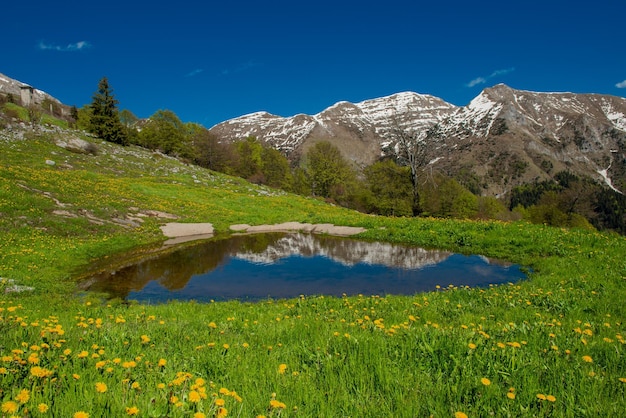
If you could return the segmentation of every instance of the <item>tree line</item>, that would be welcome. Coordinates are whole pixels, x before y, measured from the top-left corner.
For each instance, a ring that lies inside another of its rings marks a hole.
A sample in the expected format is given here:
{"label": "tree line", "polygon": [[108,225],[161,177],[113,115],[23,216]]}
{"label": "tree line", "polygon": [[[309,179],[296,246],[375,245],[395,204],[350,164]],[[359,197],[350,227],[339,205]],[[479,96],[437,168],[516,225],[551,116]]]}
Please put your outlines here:
{"label": "tree line", "polygon": [[75,112],[76,125],[108,141],[123,145],[136,145],[177,157],[185,161],[216,171],[240,177],[257,184],[261,184],[299,194],[324,199],[329,202],[368,213],[390,216],[425,216],[476,219],[525,220],[556,226],[611,229],[626,235],[626,197],[592,181],[566,172],[558,173],[550,180],[523,185],[513,189],[507,202],[491,197],[479,196],[471,192],[456,179],[437,173],[424,173],[425,161],[418,139],[399,131],[400,151],[397,157],[378,161],[360,170],[356,170],[333,144],[320,137],[297,161],[290,162],[285,155],[252,136],[232,142],[223,142],[201,125],[193,123],[184,123],[170,110],[160,110],[146,120],[141,120],[127,110],[119,111],[107,79],[102,78],[90,104]]}

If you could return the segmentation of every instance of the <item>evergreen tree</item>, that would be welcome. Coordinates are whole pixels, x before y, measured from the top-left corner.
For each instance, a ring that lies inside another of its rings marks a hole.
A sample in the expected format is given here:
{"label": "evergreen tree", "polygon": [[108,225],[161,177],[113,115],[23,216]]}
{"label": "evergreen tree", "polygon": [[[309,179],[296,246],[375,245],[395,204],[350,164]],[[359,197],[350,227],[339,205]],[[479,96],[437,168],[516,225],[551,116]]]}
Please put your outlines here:
{"label": "evergreen tree", "polygon": [[107,141],[123,145],[127,145],[127,137],[126,130],[120,121],[117,108],[118,102],[114,97],[106,77],[103,77],[98,84],[98,90],[92,97],[90,125],[90,131],[99,137]]}

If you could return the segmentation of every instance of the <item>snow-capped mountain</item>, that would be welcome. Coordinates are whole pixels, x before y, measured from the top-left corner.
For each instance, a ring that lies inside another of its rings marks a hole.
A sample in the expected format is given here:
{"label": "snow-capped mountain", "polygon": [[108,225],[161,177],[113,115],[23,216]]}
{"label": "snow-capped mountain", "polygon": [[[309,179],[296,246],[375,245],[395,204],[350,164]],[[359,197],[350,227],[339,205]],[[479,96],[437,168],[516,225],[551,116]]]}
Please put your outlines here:
{"label": "snow-capped mountain", "polygon": [[356,103],[340,102],[315,115],[298,115],[286,118],[260,112],[225,121],[211,128],[211,132],[223,140],[232,141],[252,136],[282,151],[294,161],[317,141],[328,140],[338,147],[344,156],[358,167],[370,164],[381,157],[396,154],[399,134],[409,134],[425,147],[431,169],[449,175],[471,179],[474,191],[487,195],[499,195],[520,184],[546,178],[562,170],[593,177],[615,189],[626,190],[626,99],[609,95],[562,93],[541,93],[517,90],[500,84],[483,91],[466,106],[458,107],[433,96],[407,92]]}
{"label": "snow-capped mountain", "polygon": [[210,130],[219,137],[228,140],[236,140],[250,136],[254,136],[280,150],[295,159],[312,143],[318,140],[331,140],[350,159],[359,165],[371,163],[381,155],[382,149],[394,143],[397,130],[425,131],[457,110],[456,106],[430,95],[423,95],[411,92],[404,92],[381,98],[363,101],[355,104],[343,101],[336,104],[315,115],[307,115],[301,114],[286,118],[263,112],[259,112],[226,121],[214,126]]}

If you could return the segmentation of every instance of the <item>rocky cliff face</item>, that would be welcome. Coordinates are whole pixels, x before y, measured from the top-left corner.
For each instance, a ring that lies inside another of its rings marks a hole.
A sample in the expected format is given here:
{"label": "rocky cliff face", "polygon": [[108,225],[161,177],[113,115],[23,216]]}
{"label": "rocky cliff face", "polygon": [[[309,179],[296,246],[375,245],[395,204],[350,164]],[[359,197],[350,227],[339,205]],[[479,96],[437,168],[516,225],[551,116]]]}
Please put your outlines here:
{"label": "rocky cliff face", "polygon": [[399,134],[410,134],[426,151],[429,169],[460,178],[476,192],[487,195],[501,195],[517,185],[539,179],[545,179],[562,170],[592,177],[612,188],[624,191],[626,187],[626,99],[607,95],[562,93],[540,93],[516,90],[502,84],[484,90],[466,106],[458,107],[432,96],[406,92],[358,103],[340,102],[315,115],[299,115],[286,118],[258,112],[215,125],[211,131],[223,140],[232,141],[252,135],[282,151],[295,160],[317,141],[327,140],[335,144],[347,159],[359,167],[370,164],[379,158],[397,154]]}

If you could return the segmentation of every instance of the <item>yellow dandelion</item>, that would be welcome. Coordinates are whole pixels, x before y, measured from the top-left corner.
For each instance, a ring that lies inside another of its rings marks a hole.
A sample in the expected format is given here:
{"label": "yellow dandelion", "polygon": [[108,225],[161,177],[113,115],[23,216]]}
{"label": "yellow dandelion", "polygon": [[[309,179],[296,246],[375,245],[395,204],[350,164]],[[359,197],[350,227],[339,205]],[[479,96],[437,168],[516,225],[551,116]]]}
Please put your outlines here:
{"label": "yellow dandelion", "polygon": [[215,398],[214,404],[219,407],[221,407],[225,405],[225,400],[221,398],[217,398],[216,400]]}
{"label": "yellow dandelion", "polygon": [[593,361],[592,357],[588,355],[586,355],[582,357],[582,360],[589,363],[592,363]]}
{"label": "yellow dandelion", "polygon": [[541,400],[545,400],[547,399],[546,395],[540,393],[536,395],[537,398]]}
{"label": "yellow dandelion", "polygon": [[141,387],[139,383],[139,382],[136,381],[132,383],[131,386],[132,389],[139,390],[141,389]]}
{"label": "yellow dandelion", "polygon": [[41,403],[37,406],[38,411],[43,414],[47,412],[49,408],[47,404]]}
{"label": "yellow dandelion", "polygon": [[626,383],[626,378],[622,377],[620,377],[619,380],[620,382],[625,383]]}
{"label": "yellow dandelion", "polygon": [[287,365],[285,364],[280,364],[278,368],[278,372],[281,374],[284,374],[287,368]]}
{"label": "yellow dandelion", "polygon": [[13,401],[7,401],[3,403],[2,402],[1,411],[10,414],[12,414],[16,413],[19,407],[17,403]]}
{"label": "yellow dandelion", "polygon": [[468,346],[469,348],[473,350],[474,349],[476,349],[477,345],[473,343],[469,343]]}
{"label": "yellow dandelion", "polygon": [[546,398],[549,402],[555,402],[556,400],[555,396],[551,395],[547,395]]}
{"label": "yellow dandelion", "polygon": [[196,412],[193,416],[193,418],[206,418],[206,415],[204,413],[200,412]]}
{"label": "yellow dandelion", "polygon": [[511,392],[508,392],[506,396],[508,397],[506,398],[510,398],[508,399],[514,400],[516,397],[515,393]]}
{"label": "yellow dandelion", "polygon": [[468,418],[467,414],[466,414],[462,412],[458,411],[456,412],[455,413],[455,418]]}
{"label": "yellow dandelion", "polygon": [[227,416],[228,415],[228,411],[227,409],[223,407],[220,407],[217,409],[216,418],[223,418]]}
{"label": "yellow dandelion", "polygon": [[95,388],[98,393],[105,393],[107,390],[108,389],[106,384],[102,382],[98,382],[95,384]]}
{"label": "yellow dandelion", "polygon": [[73,418],[89,418],[89,414],[83,411],[77,411],[73,416]]}
{"label": "yellow dandelion", "polygon": [[217,324],[216,326],[215,322],[210,322],[208,325],[208,327],[215,329],[217,328]]}
{"label": "yellow dandelion", "polygon": [[81,358],[85,358],[90,354],[86,351],[84,350],[80,352],[77,356],[77,357],[83,359]]}
{"label": "yellow dandelion", "polygon": [[225,396],[230,396],[231,394],[231,390],[230,392],[227,388],[223,388],[223,387],[219,389],[219,393]]}
{"label": "yellow dandelion", "polygon": [[76,380],[79,380],[80,379],[80,375],[79,375],[75,373],[71,375],[73,376],[72,377]]}
{"label": "yellow dandelion", "polygon": [[160,359],[159,360],[157,364],[160,367],[165,367],[166,363],[167,365],[167,360],[162,358]]}
{"label": "yellow dandelion", "polygon": [[488,378],[483,378],[485,377],[481,378],[481,383],[486,386],[488,386],[492,383],[491,382]]}
{"label": "yellow dandelion", "polygon": [[141,335],[141,342],[142,344],[146,344],[150,342],[151,341],[150,337],[149,337],[146,335]]}
{"label": "yellow dandelion", "polygon": [[126,414],[130,416],[133,416],[138,414],[139,413],[139,409],[135,406],[131,406],[133,407],[126,407]]}
{"label": "yellow dandelion", "polygon": [[201,401],[201,396],[198,391],[193,390],[189,393],[189,397],[188,397],[190,402],[197,403]]}

